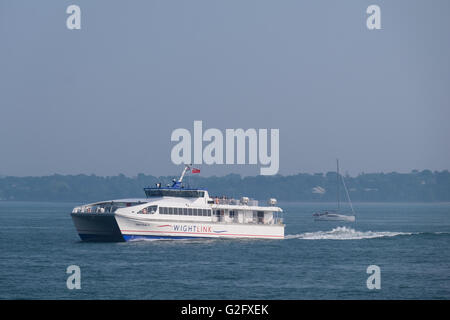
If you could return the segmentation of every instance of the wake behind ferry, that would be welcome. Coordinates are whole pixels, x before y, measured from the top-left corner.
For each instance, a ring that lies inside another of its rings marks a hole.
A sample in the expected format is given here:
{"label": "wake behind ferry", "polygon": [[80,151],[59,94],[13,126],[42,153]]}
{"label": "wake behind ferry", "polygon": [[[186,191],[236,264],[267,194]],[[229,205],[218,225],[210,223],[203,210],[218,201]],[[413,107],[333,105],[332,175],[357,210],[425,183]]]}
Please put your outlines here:
{"label": "wake behind ferry", "polygon": [[207,190],[184,188],[182,181],[187,172],[200,172],[196,169],[186,165],[180,177],[167,187],[162,187],[159,182],[156,187],[143,188],[147,198],[139,199],[125,199],[105,201],[82,205],[74,208],[71,214],[75,226],[81,239],[85,241],[111,241],[115,242],[144,239],[178,239],[201,238],[249,238],[280,239],[284,238],[283,210],[276,206],[276,199],[269,199],[267,206],[259,206],[258,201],[243,197],[239,200],[227,198],[210,197]]}

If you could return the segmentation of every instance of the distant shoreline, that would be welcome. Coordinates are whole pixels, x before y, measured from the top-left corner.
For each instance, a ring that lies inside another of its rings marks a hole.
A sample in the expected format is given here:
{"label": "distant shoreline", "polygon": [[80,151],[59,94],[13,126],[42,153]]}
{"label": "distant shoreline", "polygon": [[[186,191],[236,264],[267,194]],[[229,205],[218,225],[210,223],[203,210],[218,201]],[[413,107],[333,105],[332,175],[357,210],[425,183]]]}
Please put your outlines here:
{"label": "distant shoreline", "polygon": [[[0,201],[11,201],[92,202],[109,199],[132,198],[141,198],[145,197],[142,189],[147,186],[153,186],[160,181],[164,185],[170,182],[175,176],[157,177],[149,175],[140,174],[135,177],[127,177],[123,175],[104,177],[92,175],[57,175],[38,177],[6,177],[0,178]],[[184,182],[187,187],[199,188],[208,190],[211,196],[224,196],[238,198],[245,196],[264,201],[270,198],[275,198],[279,201],[290,202],[332,203],[337,201],[336,172],[326,173],[265,176],[248,176],[242,177],[236,173],[220,177],[189,176]],[[345,180],[352,202],[373,203],[385,202],[392,203],[429,203],[450,202],[450,174],[449,170],[439,171],[422,170],[409,173],[375,173],[361,174],[355,177],[346,176]],[[346,195],[344,189],[340,187],[340,198],[342,202],[346,202]]]}

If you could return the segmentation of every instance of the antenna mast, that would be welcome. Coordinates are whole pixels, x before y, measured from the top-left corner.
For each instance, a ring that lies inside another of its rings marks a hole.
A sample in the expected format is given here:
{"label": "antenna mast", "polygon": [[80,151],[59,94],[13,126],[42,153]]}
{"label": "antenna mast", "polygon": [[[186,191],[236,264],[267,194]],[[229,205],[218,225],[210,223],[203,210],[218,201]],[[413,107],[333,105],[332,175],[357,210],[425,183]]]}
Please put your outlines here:
{"label": "antenna mast", "polygon": [[178,183],[181,183],[187,171],[190,170],[190,166],[189,165],[185,165],[185,167],[178,181]]}

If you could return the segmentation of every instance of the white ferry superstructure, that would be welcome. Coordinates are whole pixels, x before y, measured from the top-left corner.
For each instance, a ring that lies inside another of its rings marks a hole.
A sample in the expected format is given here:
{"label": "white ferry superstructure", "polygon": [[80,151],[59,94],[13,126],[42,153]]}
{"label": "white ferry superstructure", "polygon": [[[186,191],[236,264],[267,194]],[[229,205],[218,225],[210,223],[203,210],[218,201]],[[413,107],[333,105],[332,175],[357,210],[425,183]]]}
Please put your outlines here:
{"label": "white ferry superstructure", "polygon": [[210,197],[207,190],[183,188],[182,183],[183,177],[190,168],[186,166],[179,180],[174,180],[172,186],[162,187],[160,183],[155,187],[144,188],[147,198],[139,199],[124,199],[98,202],[79,206],[74,208],[71,215],[76,228],[81,239],[85,241],[124,241],[144,239],[230,238],[246,238],[283,239],[285,226],[283,222],[282,209],[276,206],[276,199],[269,199],[268,206],[259,206],[257,201],[244,197],[239,200],[226,198]]}

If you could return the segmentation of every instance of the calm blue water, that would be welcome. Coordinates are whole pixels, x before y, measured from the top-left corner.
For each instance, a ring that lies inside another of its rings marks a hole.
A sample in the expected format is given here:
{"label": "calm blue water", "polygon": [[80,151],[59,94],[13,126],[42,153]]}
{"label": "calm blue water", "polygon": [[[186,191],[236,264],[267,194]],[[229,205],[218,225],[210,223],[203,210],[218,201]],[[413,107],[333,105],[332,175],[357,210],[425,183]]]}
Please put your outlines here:
{"label": "calm blue water", "polygon": [[[5,299],[450,299],[450,204],[356,204],[357,223],[314,222],[310,214],[316,209],[324,209],[324,204],[284,203],[287,240],[173,240],[141,241],[126,243],[84,243],[79,240],[69,214],[75,203],[0,202],[0,298]],[[81,290],[68,290],[66,286],[66,267],[74,264],[81,268]],[[370,290],[366,288],[367,267],[374,264],[381,268],[381,290]]]}

